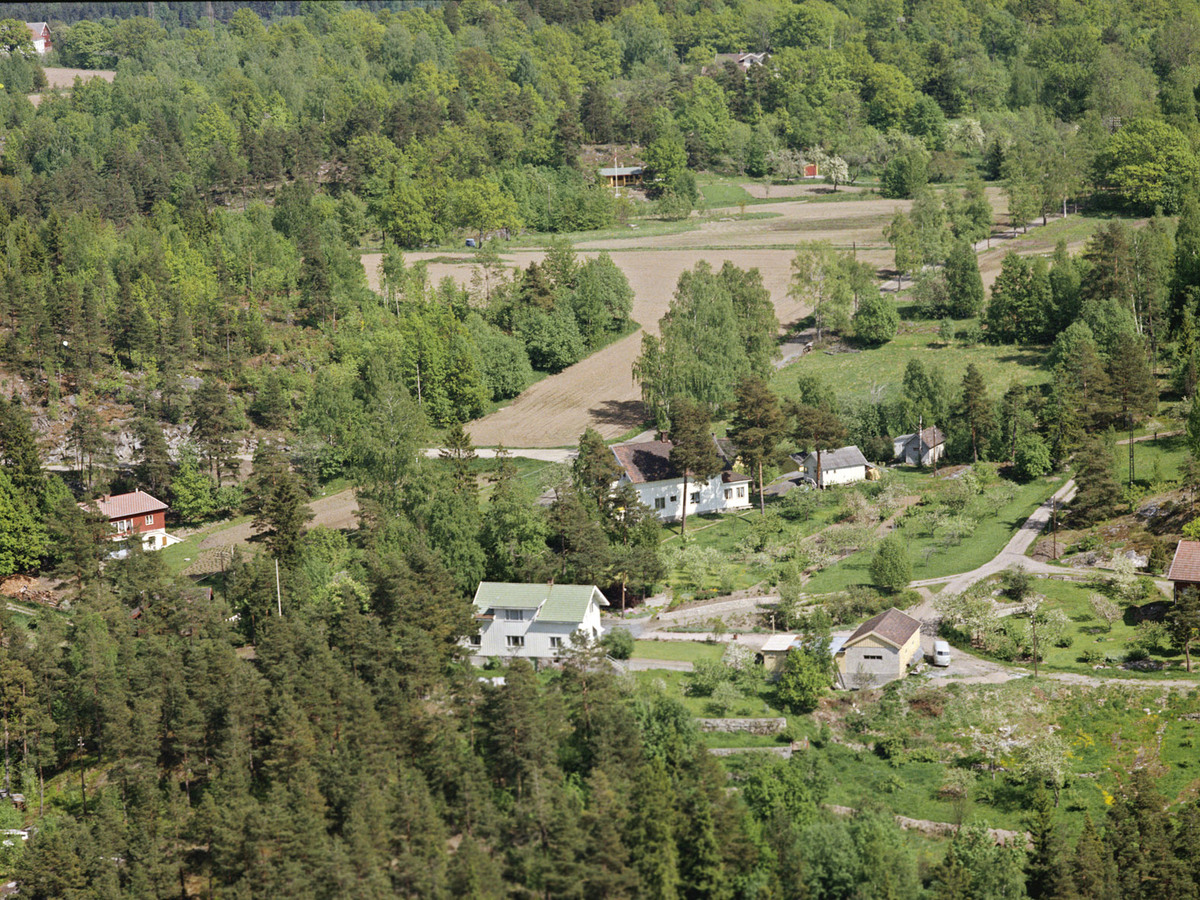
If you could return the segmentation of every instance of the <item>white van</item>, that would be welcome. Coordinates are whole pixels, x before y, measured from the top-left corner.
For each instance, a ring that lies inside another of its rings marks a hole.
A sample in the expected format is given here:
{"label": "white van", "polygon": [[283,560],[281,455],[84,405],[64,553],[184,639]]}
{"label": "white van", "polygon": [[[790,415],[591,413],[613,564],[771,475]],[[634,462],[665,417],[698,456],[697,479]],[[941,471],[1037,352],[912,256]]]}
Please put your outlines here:
{"label": "white van", "polygon": [[945,641],[938,640],[934,642],[934,648],[931,660],[931,664],[935,666],[945,667],[950,665],[951,661],[951,649],[949,644]]}

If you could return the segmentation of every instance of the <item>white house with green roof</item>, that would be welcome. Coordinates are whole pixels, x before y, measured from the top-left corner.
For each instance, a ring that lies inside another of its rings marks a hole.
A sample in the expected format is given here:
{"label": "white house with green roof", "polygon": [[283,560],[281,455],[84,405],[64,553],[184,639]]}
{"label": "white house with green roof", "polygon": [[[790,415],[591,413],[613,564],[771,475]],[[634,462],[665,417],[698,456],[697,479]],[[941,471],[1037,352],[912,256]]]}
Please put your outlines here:
{"label": "white house with green roof", "polygon": [[474,598],[475,616],[480,633],[469,640],[471,655],[485,657],[502,656],[548,659],[561,656],[570,645],[572,636],[578,631],[587,642],[598,640],[602,633],[600,608],[610,604],[597,587],[588,585],[532,584],[481,582]]}

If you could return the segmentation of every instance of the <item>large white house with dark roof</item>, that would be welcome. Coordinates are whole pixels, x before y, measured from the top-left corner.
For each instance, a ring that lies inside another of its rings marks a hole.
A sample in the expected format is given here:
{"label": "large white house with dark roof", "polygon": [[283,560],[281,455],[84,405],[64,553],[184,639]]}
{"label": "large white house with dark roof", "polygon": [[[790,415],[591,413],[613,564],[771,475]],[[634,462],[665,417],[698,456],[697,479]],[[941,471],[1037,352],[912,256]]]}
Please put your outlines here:
{"label": "large white house with dark roof", "polygon": [[674,521],[682,517],[686,500],[688,515],[747,509],[750,505],[750,478],[733,470],[732,463],[737,451],[727,442],[713,438],[723,462],[722,471],[703,481],[688,476],[687,497],[684,497],[684,476],[671,461],[670,456],[673,445],[669,440],[637,442],[613,445],[611,449],[623,472],[615,486],[632,485],[642,503],[654,511],[658,518],[665,521]]}
{"label": "large white house with dark roof", "polygon": [[479,633],[467,643],[472,656],[489,657],[518,657],[536,659],[550,659],[562,656],[571,645],[572,636],[587,643],[598,640],[602,634],[600,608],[610,604],[597,587],[588,585],[533,584],[480,582],[473,602]]}

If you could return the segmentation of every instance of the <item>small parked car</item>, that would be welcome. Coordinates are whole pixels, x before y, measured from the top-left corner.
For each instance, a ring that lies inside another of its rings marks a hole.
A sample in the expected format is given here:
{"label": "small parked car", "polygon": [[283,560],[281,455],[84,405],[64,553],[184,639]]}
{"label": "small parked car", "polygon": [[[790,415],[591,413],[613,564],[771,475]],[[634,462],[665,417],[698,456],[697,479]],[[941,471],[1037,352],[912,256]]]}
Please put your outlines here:
{"label": "small parked car", "polygon": [[935,666],[945,667],[950,665],[951,661],[951,649],[949,644],[945,641],[938,640],[934,642],[934,648],[930,663]]}

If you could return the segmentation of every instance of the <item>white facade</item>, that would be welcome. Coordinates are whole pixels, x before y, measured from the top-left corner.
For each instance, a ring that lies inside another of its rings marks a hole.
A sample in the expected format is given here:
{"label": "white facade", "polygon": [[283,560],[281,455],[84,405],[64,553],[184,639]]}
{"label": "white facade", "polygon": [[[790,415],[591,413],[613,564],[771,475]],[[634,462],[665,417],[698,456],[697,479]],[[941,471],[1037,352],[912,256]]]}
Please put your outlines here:
{"label": "white facade", "polygon": [[[698,482],[689,477],[687,487],[687,514],[691,515],[747,509],[751,506],[749,481],[725,482],[719,473],[705,482]],[[684,507],[683,489],[684,483],[682,479],[640,483],[632,483],[628,477],[623,475],[617,486],[632,484],[641,502],[656,513],[657,517],[664,521],[674,521],[682,518]]]}
{"label": "white facade", "polygon": [[[533,606],[524,598],[512,601],[512,605],[505,607],[503,597],[489,601],[479,599],[486,586],[486,582],[477,594],[475,603],[479,633],[468,641],[469,652],[474,657],[502,657],[536,659],[551,659],[563,656],[572,645],[572,637],[578,643],[590,644],[598,640],[602,634],[600,606],[608,604],[602,593],[593,586],[539,586],[548,594],[554,590],[591,591],[586,601],[571,603],[572,613],[564,615],[564,605],[548,598]],[[537,586],[527,586],[536,590]]]}
{"label": "white facade", "polygon": [[872,467],[855,445],[841,448],[824,450],[820,458],[820,476],[818,480],[818,458],[816,452],[793,456],[800,472],[810,478],[820,487],[825,487],[860,482],[869,479]]}
{"label": "white facade", "polygon": [[[856,465],[832,469],[822,464],[820,486],[824,487],[828,486],[861,482],[867,479],[867,465]],[[814,453],[811,459],[800,465],[800,471],[815,481],[817,477],[817,461]]]}

